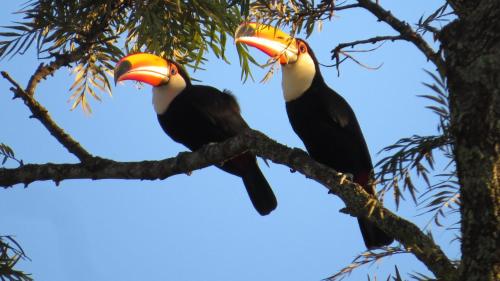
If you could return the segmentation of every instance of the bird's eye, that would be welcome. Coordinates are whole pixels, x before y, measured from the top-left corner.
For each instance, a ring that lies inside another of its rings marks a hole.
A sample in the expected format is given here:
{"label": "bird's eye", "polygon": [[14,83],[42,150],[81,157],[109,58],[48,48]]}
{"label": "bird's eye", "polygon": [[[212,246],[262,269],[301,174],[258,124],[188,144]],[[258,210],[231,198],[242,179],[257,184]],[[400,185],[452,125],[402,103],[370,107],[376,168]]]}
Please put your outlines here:
{"label": "bird's eye", "polygon": [[299,49],[300,53],[306,53],[307,51],[307,46],[303,43],[301,42],[299,45]]}
{"label": "bird's eye", "polygon": [[171,76],[172,75],[176,75],[177,74],[177,70],[175,66],[172,66],[171,70],[170,71]]}

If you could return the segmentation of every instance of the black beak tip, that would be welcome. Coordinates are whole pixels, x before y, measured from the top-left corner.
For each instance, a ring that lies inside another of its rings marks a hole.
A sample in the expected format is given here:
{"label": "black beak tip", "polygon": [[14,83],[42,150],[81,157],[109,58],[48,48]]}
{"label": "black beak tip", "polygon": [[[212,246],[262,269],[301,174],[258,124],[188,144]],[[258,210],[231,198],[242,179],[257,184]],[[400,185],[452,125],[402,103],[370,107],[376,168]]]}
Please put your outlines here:
{"label": "black beak tip", "polygon": [[115,87],[120,77],[129,71],[132,67],[131,61],[125,60],[121,62],[115,67],[114,74],[114,79]]}

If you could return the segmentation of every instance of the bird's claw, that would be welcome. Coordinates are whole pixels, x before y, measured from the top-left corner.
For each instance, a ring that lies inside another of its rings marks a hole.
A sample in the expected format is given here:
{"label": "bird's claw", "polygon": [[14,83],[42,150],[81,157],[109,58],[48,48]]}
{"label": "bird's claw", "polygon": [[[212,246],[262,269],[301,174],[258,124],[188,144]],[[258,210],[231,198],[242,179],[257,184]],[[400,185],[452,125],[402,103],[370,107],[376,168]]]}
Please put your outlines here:
{"label": "bird's claw", "polygon": [[343,173],[341,176],[340,181],[339,179],[340,184],[342,184],[347,180],[352,182],[353,180],[353,175],[349,173]]}

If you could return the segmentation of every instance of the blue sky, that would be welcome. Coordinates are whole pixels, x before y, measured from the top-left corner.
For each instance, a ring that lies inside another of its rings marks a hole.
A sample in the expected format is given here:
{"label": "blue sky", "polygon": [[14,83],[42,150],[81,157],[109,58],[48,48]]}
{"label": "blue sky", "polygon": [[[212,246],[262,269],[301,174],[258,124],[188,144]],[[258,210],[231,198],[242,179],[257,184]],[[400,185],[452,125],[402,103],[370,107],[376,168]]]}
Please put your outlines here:
{"label": "blue sky", "polygon": [[[36,280],[98,281],[103,280],[205,280],[209,281],[242,280],[319,280],[329,276],[351,261],[364,247],[356,220],[337,211],[344,206],[338,198],[327,194],[327,189],[297,173],[290,173],[287,167],[271,164],[269,168],[261,162],[261,168],[278,197],[278,208],[269,216],[261,217],[252,207],[240,179],[212,167],[160,181],[111,180],[97,181],[82,180],[64,181],[57,187],[51,182],[40,182],[25,188],[19,185],[7,190],[0,190],[0,234],[12,234],[21,243],[31,260],[21,264],[20,268],[32,273]],[[367,70],[349,62],[342,65],[340,78],[334,68],[321,68],[325,80],[350,103],[356,113],[375,163],[383,157],[376,152],[400,138],[416,134],[431,134],[435,132],[437,117],[423,107],[429,103],[415,95],[430,93],[421,83],[431,81],[423,69],[433,70],[433,66],[410,44],[398,42],[388,43],[376,51],[358,57],[368,65],[384,64],[378,71]],[[36,98],[48,108],[56,122],[93,154],[117,160],[130,161],[169,158],[186,149],[168,138],[158,124],[151,103],[151,89],[147,85],[139,89],[129,82],[114,87],[112,97],[102,94],[102,103],[91,101],[93,115],[86,115],[79,109],[70,112],[69,87],[74,79],[69,69],[61,69],[56,75],[41,83]],[[239,65],[234,43],[229,40],[227,55],[232,65],[210,56],[205,71],[190,72],[192,76],[219,89],[230,89],[237,96],[244,117],[253,128],[288,146],[304,148],[302,144],[289,125],[281,92],[280,72],[264,85],[258,82],[266,71],[254,67],[254,81],[241,82]],[[72,163],[77,161],[46,130],[37,120],[29,119],[30,112],[20,100],[11,100],[10,84],[0,79],[0,141],[10,145],[25,163]],[[322,63],[330,64],[330,51],[337,43],[394,33],[363,10],[339,13],[331,22],[325,22],[323,31],[314,33],[308,41]],[[414,24],[420,16],[431,13],[440,3],[429,4],[424,1],[386,1],[381,3],[395,14]],[[0,61],[0,70],[6,70],[24,86],[39,63],[33,51],[24,55]],[[406,255],[393,258],[352,275],[350,280],[364,280],[367,273],[383,278],[396,262],[402,271],[423,270],[423,266],[413,257]],[[0,11],[1,25],[7,25],[18,18],[12,14],[22,2],[6,1]],[[398,213],[423,227],[429,218],[418,216],[413,203],[405,202]],[[435,231],[435,237],[451,257],[457,257],[457,244],[448,244],[449,237],[440,231]],[[252,53],[261,63],[267,59],[253,48]],[[391,198],[387,198],[387,205],[393,209]]]}

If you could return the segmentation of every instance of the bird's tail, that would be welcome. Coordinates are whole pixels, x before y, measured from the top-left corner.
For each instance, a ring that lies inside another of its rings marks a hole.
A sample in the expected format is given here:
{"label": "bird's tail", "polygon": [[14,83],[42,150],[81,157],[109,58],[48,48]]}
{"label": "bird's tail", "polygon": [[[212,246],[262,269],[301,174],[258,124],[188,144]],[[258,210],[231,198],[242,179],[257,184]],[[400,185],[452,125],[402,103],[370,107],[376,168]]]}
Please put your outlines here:
{"label": "bird's tail", "polygon": [[[363,238],[365,244],[368,249],[376,248],[388,245],[392,243],[394,239],[381,230],[377,225],[365,218],[358,218],[359,225]],[[370,172],[365,174],[355,176],[354,181],[363,186],[366,191],[371,194],[375,194],[375,190],[369,183]]]}
{"label": "bird's tail", "polygon": [[251,169],[246,169],[245,173],[242,177],[245,186],[248,194],[253,205],[258,212],[261,216],[267,215],[277,207],[277,201],[275,196],[269,184],[259,168],[255,161],[255,167],[249,168]]}
{"label": "bird's tail", "polygon": [[393,238],[389,236],[374,224],[365,218],[358,218],[359,225],[363,238],[365,244],[368,249],[378,248],[379,247],[388,245],[393,242]]}

